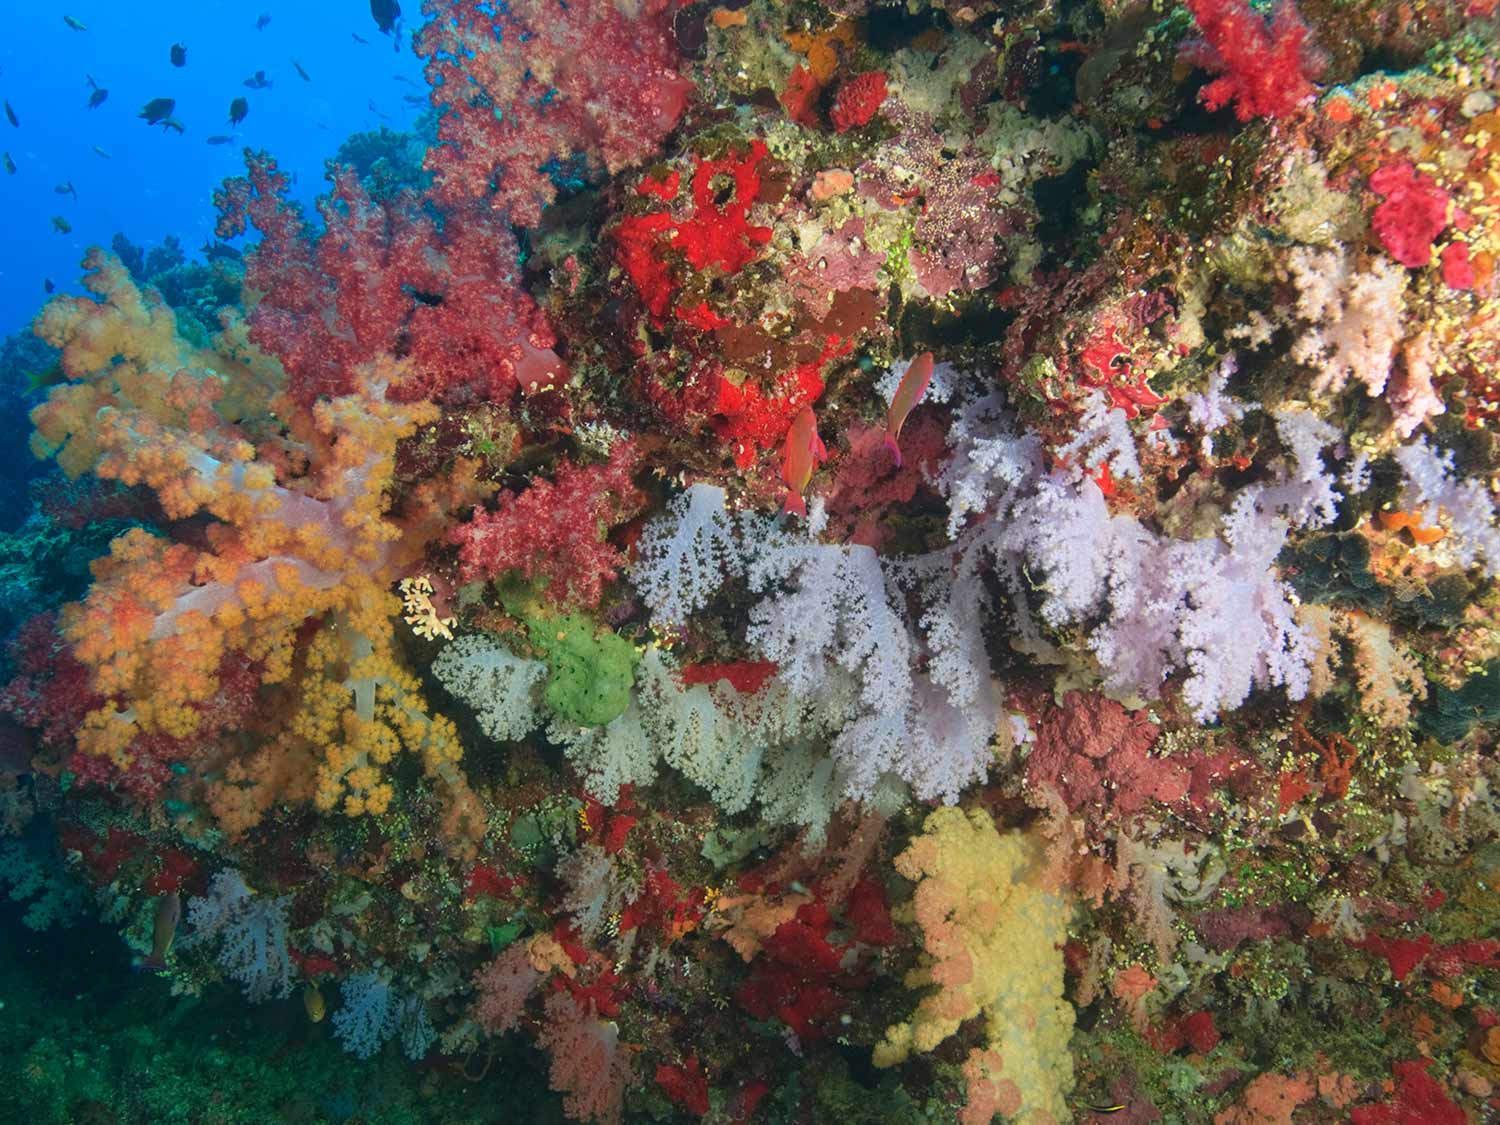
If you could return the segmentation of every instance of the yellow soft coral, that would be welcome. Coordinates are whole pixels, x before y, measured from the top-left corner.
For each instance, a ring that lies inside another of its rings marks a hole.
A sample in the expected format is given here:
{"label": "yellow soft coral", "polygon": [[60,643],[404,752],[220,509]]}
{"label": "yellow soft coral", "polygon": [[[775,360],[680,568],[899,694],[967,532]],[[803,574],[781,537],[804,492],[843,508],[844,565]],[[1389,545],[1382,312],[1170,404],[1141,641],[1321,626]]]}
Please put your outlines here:
{"label": "yellow soft coral", "polygon": [[877,1066],[895,1066],[915,1052],[930,1052],[955,1033],[965,1020],[984,1015],[988,1049],[972,1051],[965,1069],[971,1102],[962,1119],[967,1123],[988,1122],[997,1110],[1033,1124],[1065,1120],[1069,1115],[1066,1098],[1074,1080],[1069,1044],[1074,1016],[1063,996],[1064,968],[1061,949],[1069,916],[1069,903],[1040,884],[1044,846],[1029,834],[999,834],[987,812],[946,807],[929,814],[923,831],[896,860],[897,871],[918,884],[908,914],[923,930],[926,962],[907,976],[908,987],[937,986],[921,1000],[911,1020],[891,1026],[873,1054]]}

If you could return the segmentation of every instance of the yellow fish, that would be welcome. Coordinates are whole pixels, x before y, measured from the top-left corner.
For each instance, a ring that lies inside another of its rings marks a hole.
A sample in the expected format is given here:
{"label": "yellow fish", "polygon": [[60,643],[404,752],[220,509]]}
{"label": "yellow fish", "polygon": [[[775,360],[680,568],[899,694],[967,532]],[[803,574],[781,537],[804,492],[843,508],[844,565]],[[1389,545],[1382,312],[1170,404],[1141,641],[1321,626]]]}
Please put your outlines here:
{"label": "yellow fish", "polygon": [[326,1006],[324,998],[316,985],[309,983],[304,990],[303,999],[305,1010],[311,1022],[318,1023],[322,1021],[326,1013]]}

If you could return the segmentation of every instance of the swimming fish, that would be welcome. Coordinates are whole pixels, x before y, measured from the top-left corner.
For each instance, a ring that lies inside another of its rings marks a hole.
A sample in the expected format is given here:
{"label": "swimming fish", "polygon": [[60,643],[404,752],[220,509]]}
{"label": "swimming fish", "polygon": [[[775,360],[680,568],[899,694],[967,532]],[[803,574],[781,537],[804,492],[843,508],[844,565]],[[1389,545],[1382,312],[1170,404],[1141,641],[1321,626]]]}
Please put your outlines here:
{"label": "swimming fish", "polygon": [[241,252],[234,247],[221,241],[212,241],[205,244],[199,251],[209,260],[240,260],[242,256]]}
{"label": "swimming fish", "polygon": [[153,922],[153,943],[151,953],[134,966],[137,971],[160,972],[166,969],[166,955],[172,943],[181,914],[181,894],[175,890],[159,897]]}
{"label": "swimming fish", "polygon": [[19,119],[10,103],[6,100],[4,103],[4,108],[5,114],[8,120],[13,127],[19,127]]}
{"label": "swimming fish", "polygon": [[387,34],[391,33],[394,26],[401,14],[401,9],[398,0],[371,0],[370,7],[371,14],[381,32]]}
{"label": "swimming fish", "polygon": [[72,232],[72,227],[62,216],[53,216],[51,222],[53,229],[57,232],[63,234],[68,234]]}
{"label": "swimming fish", "polygon": [[382,120],[389,121],[390,117],[379,110],[372,98],[368,102],[368,109]]}
{"label": "swimming fish", "polygon": [[816,419],[811,407],[807,406],[797,415],[787,433],[784,443],[782,461],[782,476],[787,488],[784,510],[804,517],[808,514],[803,496],[816,465],[827,460],[827,451],[817,432]]}
{"label": "swimming fish", "polygon": [[304,81],[311,82],[310,76],[307,72],[296,59],[291,59],[292,64],[297,73]]}
{"label": "swimming fish", "polygon": [[49,295],[55,293],[55,284],[51,278],[44,278],[43,285],[45,293]]}
{"label": "swimming fish", "polygon": [[112,159],[111,155],[105,150],[99,146],[96,145],[91,147],[95,154],[105,159]]}
{"label": "swimming fish", "polygon": [[88,83],[92,90],[87,103],[87,108],[91,110],[95,109],[102,105],[109,95],[108,89],[100,87],[90,74],[86,76]]}
{"label": "swimming fish", "polygon": [[306,987],[303,994],[304,1007],[307,1015],[311,1022],[318,1023],[324,1018],[326,1011],[326,1003],[321,992],[315,984],[309,983]]}
{"label": "swimming fish", "polygon": [[267,79],[263,70],[257,70],[252,77],[244,80],[243,85],[249,88],[258,90],[271,88],[273,84],[271,80]]}
{"label": "swimming fish", "polygon": [[55,193],[62,195],[67,195],[71,194],[77,203],[77,192],[70,180],[64,183],[56,185],[54,188]]}
{"label": "swimming fish", "polygon": [[83,32],[88,29],[81,21],[69,15],[64,14],[62,18],[65,24],[72,30],[76,32]]}
{"label": "swimming fish", "polygon": [[351,36],[354,41],[363,45],[370,45],[369,41],[363,38],[356,33],[351,32]]}
{"label": "swimming fish", "polygon": [[421,95],[407,94],[402,96],[402,100],[407,104],[415,106],[422,106],[426,104],[428,99]]}
{"label": "swimming fish", "polygon": [[[68,377],[62,368],[60,363],[54,363],[41,371],[31,371],[26,373],[27,388],[32,392],[44,390],[68,382]],[[43,285],[50,283],[50,278]],[[51,294],[52,289],[46,291]]]}
{"label": "swimming fish", "polygon": [[211,135],[206,140],[207,145],[222,145],[232,143],[233,137],[228,135]]}
{"label": "swimming fish", "polygon": [[185,134],[185,128],[179,120],[173,117],[168,117],[161,122],[165,131],[174,130],[181,135]]}
{"label": "swimming fish", "polygon": [[248,113],[248,100],[243,97],[237,97],[231,101],[229,109],[229,124],[238,125],[245,119]]}
{"label": "swimming fish", "polygon": [[17,167],[10,153],[7,150],[3,155],[3,161],[5,169],[8,174],[14,175],[17,171]]}
{"label": "swimming fish", "polygon": [[403,75],[394,76],[395,81],[402,83],[416,89],[421,88],[413,80]]}
{"label": "swimming fish", "polygon": [[185,66],[186,60],[186,48],[184,44],[180,43],[174,43],[170,49],[169,56],[172,65],[179,68]]}
{"label": "swimming fish", "polygon": [[258,31],[263,30],[271,21],[272,16],[268,13],[263,13],[258,18],[255,26]]}
{"label": "swimming fish", "polygon": [[900,381],[889,407],[884,445],[892,454],[898,467],[902,465],[902,457],[898,443],[900,432],[905,420],[927,390],[933,373],[934,357],[929,350],[922,353],[912,360]]}
{"label": "swimming fish", "polygon": [[145,104],[145,105],[137,116],[146,120],[148,124],[155,125],[170,117],[175,107],[175,99],[169,98],[155,98]]}

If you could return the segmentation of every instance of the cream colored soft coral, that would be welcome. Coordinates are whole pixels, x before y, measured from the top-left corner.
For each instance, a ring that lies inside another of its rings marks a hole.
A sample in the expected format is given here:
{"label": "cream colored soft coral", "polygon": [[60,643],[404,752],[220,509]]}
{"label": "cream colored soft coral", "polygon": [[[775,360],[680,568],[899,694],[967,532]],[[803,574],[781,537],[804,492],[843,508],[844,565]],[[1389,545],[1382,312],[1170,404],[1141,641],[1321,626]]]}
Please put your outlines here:
{"label": "cream colored soft coral", "polygon": [[962,1022],[982,1014],[986,1021],[988,1049],[972,1051],[965,1069],[970,1100],[961,1121],[986,1124],[996,1112],[1035,1124],[1069,1118],[1066,1096],[1074,1081],[1069,1045],[1075,1014],[1063,996],[1064,970],[1062,950],[1070,908],[1064,897],[1044,889],[1040,880],[1043,846],[1030,835],[1017,832],[1001,835],[985,810],[944,807],[929,815],[923,831],[896,860],[897,871],[918,884],[908,914],[923,930],[926,962],[907,976],[908,987],[938,986],[922,999],[910,1020],[890,1027],[874,1055],[877,1066],[892,1066],[916,1052],[930,1052],[957,1031]]}

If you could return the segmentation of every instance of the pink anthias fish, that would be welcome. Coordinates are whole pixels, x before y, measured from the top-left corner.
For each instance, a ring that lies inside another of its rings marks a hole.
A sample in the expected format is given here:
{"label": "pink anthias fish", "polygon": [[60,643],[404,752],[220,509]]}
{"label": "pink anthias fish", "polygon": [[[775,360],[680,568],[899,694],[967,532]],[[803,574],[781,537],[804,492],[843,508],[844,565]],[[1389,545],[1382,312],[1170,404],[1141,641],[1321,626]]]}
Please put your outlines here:
{"label": "pink anthias fish", "polygon": [[807,406],[797,415],[787,433],[783,450],[782,477],[788,488],[785,504],[785,510],[806,518],[807,510],[803,496],[816,465],[827,460],[827,451],[817,432],[816,419],[811,407]]}
{"label": "pink anthias fish", "polygon": [[901,380],[890,404],[884,441],[885,447],[890,450],[898,467],[902,466],[902,457],[898,443],[900,432],[907,417],[924,395],[930,383],[934,368],[934,356],[929,350],[920,354],[912,360]]}
{"label": "pink anthias fish", "polygon": [[166,967],[166,955],[172,943],[181,915],[182,905],[180,892],[172,891],[160,896],[155,913],[153,929],[153,946],[150,955],[136,963],[135,970],[139,972],[162,972]]}

